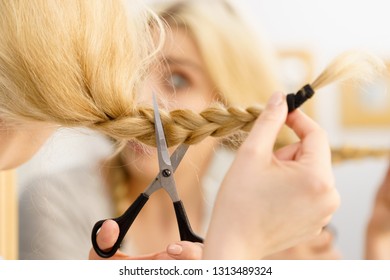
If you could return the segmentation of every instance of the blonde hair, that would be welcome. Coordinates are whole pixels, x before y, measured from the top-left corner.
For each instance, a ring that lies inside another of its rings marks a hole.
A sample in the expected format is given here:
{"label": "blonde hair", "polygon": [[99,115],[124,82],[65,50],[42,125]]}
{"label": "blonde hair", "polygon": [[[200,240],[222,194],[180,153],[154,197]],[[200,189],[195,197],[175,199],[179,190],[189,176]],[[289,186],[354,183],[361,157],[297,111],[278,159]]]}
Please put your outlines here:
{"label": "blonde hair", "polygon": [[[135,96],[153,60],[156,47],[149,28],[153,24],[159,31],[163,30],[158,19],[146,8],[139,8],[133,0],[129,11],[122,1],[69,0],[61,1],[32,0],[28,1],[13,1],[1,0],[0,8],[0,117],[9,120],[31,120],[55,123],[66,126],[85,126],[102,132],[122,143],[132,139],[155,147],[153,109],[147,106],[137,106]],[[218,137],[225,137],[238,130],[249,131],[254,121],[262,111],[261,106],[240,107],[236,106],[226,106],[218,103],[198,114],[188,110],[160,111],[169,146],[183,143],[194,144],[209,136]],[[382,66],[381,61],[370,55],[359,53],[345,55],[336,59],[311,85],[316,90],[332,82],[346,78],[362,78],[376,73]],[[246,91],[239,89],[237,93],[228,94],[221,90],[233,102],[236,95]],[[206,11],[210,8],[207,1]]]}
{"label": "blonde hair", "polygon": [[55,123],[66,126],[85,126],[98,129],[100,124],[120,117],[134,115],[135,108],[134,95],[144,76],[157,48],[149,31],[151,25],[159,25],[160,21],[147,9],[133,0],[128,8],[125,3],[119,0],[109,1],[81,0],[53,1],[40,0],[24,1],[16,1],[0,0],[0,117],[12,121],[24,121],[29,120]]}
{"label": "blonde hair", "polygon": [[[199,114],[187,109],[179,109],[171,111],[160,110],[167,140],[169,146],[180,144],[180,143],[195,144],[209,136],[216,137],[225,137],[239,130],[246,131],[250,131],[253,124],[262,111],[261,104],[250,106],[245,108],[238,106],[226,106],[220,103],[216,103],[199,113]],[[385,69],[383,62],[378,58],[368,53],[356,51],[352,51],[344,53],[336,58],[309,86],[315,91],[333,82],[340,82],[348,80],[355,80],[355,82],[372,79]],[[139,116],[144,122],[142,128],[142,132],[137,135],[133,134],[136,139],[148,145],[155,146],[153,115],[153,109],[150,107],[138,107]],[[123,137],[133,133],[121,129],[117,126],[118,132],[123,132]],[[114,120],[113,122],[119,124],[121,120]]]}

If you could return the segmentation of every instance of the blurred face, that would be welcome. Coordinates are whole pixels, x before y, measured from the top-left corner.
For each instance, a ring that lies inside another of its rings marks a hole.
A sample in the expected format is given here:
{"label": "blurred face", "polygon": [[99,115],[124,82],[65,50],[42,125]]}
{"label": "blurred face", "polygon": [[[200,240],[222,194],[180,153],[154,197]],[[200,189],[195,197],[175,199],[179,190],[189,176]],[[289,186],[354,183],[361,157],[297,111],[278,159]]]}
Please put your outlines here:
{"label": "blurred face", "polygon": [[38,149],[42,146],[45,141],[54,130],[53,126],[49,126],[48,124],[37,123],[33,122],[15,125],[11,125],[0,119],[0,170],[5,170],[15,168],[25,162],[33,156]]}
{"label": "blurred face", "polygon": [[295,260],[332,260],[341,259],[341,255],[338,249],[334,245],[334,233],[328,229],[324,229],[320,234],[311,240],[304,242],[293,247],[266,257],[266,259]]}
{"label": "blurred face", "polygon": [[[160,95],[163,103],[168,106],[169,110],[180,108],[184,108],[199,112],[209,106],[211,102],[215,100],[216,96],[213,85],[206,73],[201,56],[194,42],[188,33],[183,29],[172,29],[172,35],[168,35],[163,52],[163,59],[160,67],[155,69],[148,87],[142,96],[140,102],[151,103],[152,98],[151,94],[153,91]],[[148,181],[157,174],[158,166],[155,150],[146,150],[135,144],[129,144],[127,148],[124,152],[125,161],[132,176],[139,174],[146,176]],[[209,137],[200,143],[190,148],[178,169],[179,172],[183,172],[184,166],[199,169],[207,162],[216,140]]]}

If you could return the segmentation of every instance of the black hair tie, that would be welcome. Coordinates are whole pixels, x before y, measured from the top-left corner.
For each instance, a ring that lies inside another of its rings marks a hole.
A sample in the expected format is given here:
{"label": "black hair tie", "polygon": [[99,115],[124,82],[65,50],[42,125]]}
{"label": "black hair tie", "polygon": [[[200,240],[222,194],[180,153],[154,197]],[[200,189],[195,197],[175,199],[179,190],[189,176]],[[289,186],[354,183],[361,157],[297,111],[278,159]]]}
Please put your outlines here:
{"label": "black hair tie", "polygon": [[296,109],[300,107],[307,99],[311,98],[314,94],[314,89],[308,84],[307,84],[299,90],[296,94],[292,93],[288,94],[286,97],[287,102],[288,106],[288,112],[291,112]]}

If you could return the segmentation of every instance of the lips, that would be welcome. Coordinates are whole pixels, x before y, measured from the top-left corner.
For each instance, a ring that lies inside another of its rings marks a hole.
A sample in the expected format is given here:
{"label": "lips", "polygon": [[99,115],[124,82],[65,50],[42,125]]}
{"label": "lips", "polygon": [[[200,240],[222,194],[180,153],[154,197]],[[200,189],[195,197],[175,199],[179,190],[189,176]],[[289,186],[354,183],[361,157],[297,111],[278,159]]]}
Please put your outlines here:
{"label": "lips", "polygon": [[128,144],[128,147],[129,151],[133,152],[139,155],[152,155],[153,153],[153,148],[150,147],[138,142],[134,141],[130,141]]}

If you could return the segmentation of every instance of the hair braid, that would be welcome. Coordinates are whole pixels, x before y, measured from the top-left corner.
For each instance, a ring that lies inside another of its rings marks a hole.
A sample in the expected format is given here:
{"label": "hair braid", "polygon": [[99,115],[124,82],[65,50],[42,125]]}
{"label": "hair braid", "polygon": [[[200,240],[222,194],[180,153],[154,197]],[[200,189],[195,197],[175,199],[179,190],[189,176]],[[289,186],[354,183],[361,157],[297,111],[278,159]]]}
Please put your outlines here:
{"label": "hair braid", "polygon": [[[262,107],[256,105],[247,107],[246,109],[235,106],[226,106],[220,103],[216,103],[199,113],[186,109],[178,109],[171,111],[160,109],[160,113],[165,132],[168,146],[173,146],[181,143],[194,144],[198,143],[208,136],[222,138],[230,136],[240,131],[249,132],[255,120],[262,113]],[[307,95],[308,88],[311,88],[309,97],[314,94],[314,90],[321,88],[334,81],[343,81],[347,79],[353,79],[358,81],[365,80],[367,81],[374,78],[374,76],[385,69],[383,62],[379,59],[369,54],[361,52],[347,52],[336,58],[318,77],[311,85],[307,85],[297,92],[297,94],[289,94],[288,97],[296,97],[298,101],[293,109],[299,107],[307,98],[302,101],[302,96]],[[156,146],[154,131],[154,115],[153,108],[144,105],[135,108],[129,116],[122,115],[113,119],[108,118],[104,121],[100,121],[92,125],[92,128],[97,129],[119,141],[136,140],[150,146]]]}
{"label": "hair braid", "polygon": [[[179,109],[168,112],[168,111],[159,109],[166,136],[168,146],[176,145],[181,143],[194,144],[198,143],[208,136],[217,137],[227,137],[240,130],[245,132],[249,132],[254,122],[261,112],[261,107],[252,106],[245,109],[238,107],[226,107],[221,104],[217,103],[198,114],[190,110],[184,109]],[[99,130],[117,140],[127,140],[134,139],[150,146],[155,146],[154,123],[154,113],[152,107],[138,107],[132,116],[124,117],[117,117],[113,119],[107,118],[101,122],[100,118],[96,123],[91,125],[91,128]]]}

